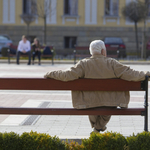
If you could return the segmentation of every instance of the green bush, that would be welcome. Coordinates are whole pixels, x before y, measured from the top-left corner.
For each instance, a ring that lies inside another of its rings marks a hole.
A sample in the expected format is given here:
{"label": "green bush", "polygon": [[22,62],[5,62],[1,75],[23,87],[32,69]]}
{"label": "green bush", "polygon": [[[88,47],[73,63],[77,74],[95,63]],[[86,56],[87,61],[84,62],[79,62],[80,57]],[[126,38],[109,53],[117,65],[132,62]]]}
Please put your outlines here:
{"label": "green bush", "polygon": [[124,136],[118,133],[107,132],[103,134],[96,133],[92,133],[89,139],[86,139],[82,140],[82,145],[83,145],[85,150],[112,150],[124,150],[124,148],[127,144],[127,142]]}
{"label": "green bush", "polygon": [[9,133],[1,133],[0,136],[0,150],[65,150],[65,144],[61,142],[59,138],[55,137],[51,137],[51,136],[47,134],[43,134],[31,131],[30,133],[24,133],[20,136],[17,134],[13,132]]}
{"label": "green bush", "polygon": [[3,133],[0,133],[0,150],[20,150],[21,148],[21,142],[18,134],[17,134],[13,132],[8,133],[4,132],[6,133],[1,134]]}
{"label": "green bush", "polygon": [[0,133],[0,150],[150,150],[150,132],[143,132],[136,135],[133,134],[132,136],[126,138],[122,135],[120,133],[116,133],[108,132],[102,134],[98,133],[92,133],[90,137],[87,139],[83,139],[81,145],[76,142],[71,141],[73,142],[67,143],[69,142],[64,143],[58,138],[56,136],[52,137],[50,135],[42,133],[38,133],[32,131],[29,133],[24,132],[21,136],[13,132],[7,133]]}
{"label": "green bush", "polygon": [[76,142],[71,141],[70,143],[66,142],[66,144],[65,142],[66,150],[84,150],[84,146],[82,145],[80,145]]}
{"label": "green bush", "polygon": [[136,135],[133,134],[132,136],[128,137],[127,136],[128,147],[129,145],[129,150],[150,150],[150,132],[141,132],[143,133],[139,133]]}
{"label": "green bush", "polygon": [[8,48],[5,47],[1,49],[1,53],[3,57],[7,57],[8,55]]}

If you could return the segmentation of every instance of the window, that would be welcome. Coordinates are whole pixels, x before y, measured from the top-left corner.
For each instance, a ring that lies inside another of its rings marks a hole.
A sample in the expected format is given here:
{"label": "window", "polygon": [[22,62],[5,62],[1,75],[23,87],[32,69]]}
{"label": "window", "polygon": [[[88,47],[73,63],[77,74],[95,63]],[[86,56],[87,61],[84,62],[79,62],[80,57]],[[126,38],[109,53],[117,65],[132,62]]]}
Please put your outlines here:
{"label": "window", "polygon": [[32,14],[34,10],[35,1],[33,0],[23,0],[23,14]]}
{"label": "window", "polygon": [[78,0],[64,0],[64,14],[67,15],[78,15]]}
{"label": "window", "polygon": [[147,14],[149,18],[150,16],[150,0],[145,0],[145,3],[147,7]]}
{"label": "window", "polygon": [[119,3],[118,0],[105,0],[105,15],[112,16],[118,16],[118,10],[119,6],[118,8]]}
{"label": "window", "polygon": [[64,37],[64,47],[67,48],[74,48],[74,47],[76,44],[77,37]]}

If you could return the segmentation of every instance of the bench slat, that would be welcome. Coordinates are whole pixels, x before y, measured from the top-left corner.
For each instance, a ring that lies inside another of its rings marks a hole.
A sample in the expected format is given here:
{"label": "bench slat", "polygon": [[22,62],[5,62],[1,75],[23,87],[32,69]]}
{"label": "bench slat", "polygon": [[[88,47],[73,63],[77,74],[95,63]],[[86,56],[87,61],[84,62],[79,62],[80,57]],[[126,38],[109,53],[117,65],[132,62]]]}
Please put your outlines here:
{"label": "bench slat", "polygon": [[131,82],[120,79],[80,79],[72,81],[65,82],[52,79],[36,78],[0,78],[0,90],[63,90],[82,91],[143,91],[143,89],[141,89],[141,82]]}
{"label": "bench slat", "polygon": [[82,109],[82,110],[71,108],[12,108],[7,107],[3,108],[0,108],[0,114],[19,114],[26,115],[24,114],[33,115],[99,115],[97,114],[102,115],[140,115],[146,110],[143,108],[130,108],[126,109],[108,108],[104,108],[86,109]]}

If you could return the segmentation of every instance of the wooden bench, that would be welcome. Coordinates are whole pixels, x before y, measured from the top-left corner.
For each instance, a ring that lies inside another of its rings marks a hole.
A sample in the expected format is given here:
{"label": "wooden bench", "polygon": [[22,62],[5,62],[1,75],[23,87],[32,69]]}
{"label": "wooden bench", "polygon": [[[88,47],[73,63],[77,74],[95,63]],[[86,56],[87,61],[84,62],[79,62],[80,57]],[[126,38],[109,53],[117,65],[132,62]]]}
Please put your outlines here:
{"label": "wooden bench", "polygon": [[[11,44],[10,47],[9,47],[7,53],[8,51],[8,64],[10,64],[10,59],[11,57],[15,57],[16,58],[17,53],[16,55],[17,51],[17,47],[19,46]],[[51,53],[53,54],[49,55],[44,55],[42,52],[41,57],[46,58],[52,58],[52,66],[54,63],[54,57],[53,53],[54,55],[53,50],[53,46],[49,46],[51,50]],[[23,57],[27,57],[29,56],[25,54],[23,54],[19,56]],[[11,48],[16,51],[14,52],[16,53],[11,53],[11,52],[10,48]],[[46,48],[44,46],[43,45],[42,49]],[[31,55],[32,57],[32,53],[31,51]]]}
{"label": "wooden bench", "polygon": [[[74,54],[74,64],[76,64],[76,59],[78,58],[82,58],[82,59],[87,57],[91,57],[89,50],[89,47],[85,46],[79,46],[81,47],[75,46],[75,48],[73,52]],[[117,59],[119,58],[118,55],[119,53],[116,52],[119,51],[115,48],[110,48],[112,49],[108,49],[107,52],[107,56],[110,57]],[[113,54],[116,53],[115,55]]]}
{"label": "wooden bench", "polygon": [[21,115],[19,114],[26,115],[24,114],[33,115],[139,115],[144,116],[144,130],[148,132],[148,81],[149,77],[147,75],[145,81],[135,82],[131,81],[127,81],[120,79],[80,79],[72,81],[65,82],[52,79],[36,78],[0,78],[0,90],[62,90],[83,91],[145,91],[145,99],[144,108],[110,108],[108,109],[102,108],[78,109],[70,108],[24,108],[4,107],[0,107],[0,114],[16,114]]}

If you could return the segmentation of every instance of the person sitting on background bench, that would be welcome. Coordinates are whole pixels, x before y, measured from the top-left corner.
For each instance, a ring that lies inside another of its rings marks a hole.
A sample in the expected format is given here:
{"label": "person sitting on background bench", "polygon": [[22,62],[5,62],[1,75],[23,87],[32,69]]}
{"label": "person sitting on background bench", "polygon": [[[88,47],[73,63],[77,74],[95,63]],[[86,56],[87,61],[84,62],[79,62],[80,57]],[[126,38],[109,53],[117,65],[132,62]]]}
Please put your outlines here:
{"label": "person sitting on background bench", "polygon": [[31,46],[29,41],[28,41],[26,36],[24,34],[22,37],[22,40],[19,42],[17,50],[17,64],[19,64],[19,60],[20,54],[24,54],[28,55],[29,58],[28,65],[32,64],[31,63]]}
{"label": "person sitting on background bench", "polygon": [[[108,57],[107,58],[106,49],[104,42],[100,40],[96,40],[92,42],[91,43],[89,48],[91,56],[93,57],[87,58],[86,58],[80,61],[73,67],[72,66],[69,70],[61,71],[63,70],[49,72],[43,77],[48,78],[52,78],[58,80],[65,81],[69,81],[81,78],[100,79],[119,78],[130,81],[141,81],[145,79],[146,74],[150,76],[150,72],[136,71],[132,69],[131,70],[129,66],[125,66],[116,60]],[[128,106],[129,100],[130,98],[129,91],[117,91],[113,92],[97,91],[72,91],[72,97],[73,107],[77,109],[85,109],[90,108],[105,107],[106,109],[111,107],[115,107],[127,108]],[[111,117],[110,115],[90,115],[89,118],[92,128],[94,128],[94,132],[98,132],[106,130],[106,125],[109,121]]]}
{"label": "person sitting on background bench", "polygon": [[41,62],[40,64],[41,54],[41,48],[40,43],[38,38],[35,38],[34,41],[33,45],[32,43],[33,56],[33,60],[32,64],[34,65],[34,61],[36,54],[38,57],[39,63],[38,63],[40,66]]}

